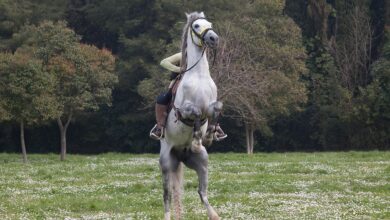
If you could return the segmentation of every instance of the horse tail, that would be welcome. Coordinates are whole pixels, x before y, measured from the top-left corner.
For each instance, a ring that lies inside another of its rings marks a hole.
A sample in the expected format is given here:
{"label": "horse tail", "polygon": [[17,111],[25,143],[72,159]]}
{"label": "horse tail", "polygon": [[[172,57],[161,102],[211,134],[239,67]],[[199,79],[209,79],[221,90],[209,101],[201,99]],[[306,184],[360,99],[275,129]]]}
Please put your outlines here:
{"label": "horse tail", "polygon": [[183,186],[183,164],[181,163],[178,164],[177,170],[172,172],[171,177],[173,200],[174,209],[175,217],[176,220],[180,220],[182,216],[183,208],[182,202]]}

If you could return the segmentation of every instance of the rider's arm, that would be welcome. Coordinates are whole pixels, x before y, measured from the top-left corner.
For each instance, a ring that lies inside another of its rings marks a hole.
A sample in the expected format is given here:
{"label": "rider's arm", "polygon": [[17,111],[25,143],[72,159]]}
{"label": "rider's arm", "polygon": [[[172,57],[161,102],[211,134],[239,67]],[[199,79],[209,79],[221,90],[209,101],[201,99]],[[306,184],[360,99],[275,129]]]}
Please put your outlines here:
{"label": "rider's arm", "polygon": [[162,60],[160,64],[162,67],[168,70],[176,73],[180,73],[180,65],[181,57],[182,57],[181,53],[177,53],[173,55]]}

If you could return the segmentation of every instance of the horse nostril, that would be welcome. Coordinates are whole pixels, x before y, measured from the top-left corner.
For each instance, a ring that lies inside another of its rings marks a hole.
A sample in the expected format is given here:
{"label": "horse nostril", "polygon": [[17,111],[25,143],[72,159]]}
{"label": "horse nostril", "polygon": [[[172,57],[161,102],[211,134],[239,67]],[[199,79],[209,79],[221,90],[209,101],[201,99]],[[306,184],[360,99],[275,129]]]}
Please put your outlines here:
{"label": "horse nostril", "polygon": [[210,39],[210,40],[214,42],[215,40],[215,38],[211,36]]}

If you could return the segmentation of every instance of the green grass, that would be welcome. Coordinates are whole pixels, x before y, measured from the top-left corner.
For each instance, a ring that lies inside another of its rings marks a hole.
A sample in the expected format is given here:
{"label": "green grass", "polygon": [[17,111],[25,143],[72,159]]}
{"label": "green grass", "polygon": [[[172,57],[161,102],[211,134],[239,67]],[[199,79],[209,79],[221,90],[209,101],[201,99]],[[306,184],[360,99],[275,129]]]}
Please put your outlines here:
{"label": "green grass", "polygon": [[[223,219],[386,219],[390,219],[390,152],[349,152],[345,153],[285,153],[257,154],[250,156],[243,154],[210,154],[209,200]],[[0,154],[0,219],[136,219],[162,219],[163,214],[161,178],[157,155],[111,154],[92,156],[68,155],[67,161],[60,163],[58,155],[29,155],[30,162],[26,165],[21,163],[20,155],[12,154]],[[185,219],[206,219],[206,212],[197,194],[197,179],[194,171],[185,168],[185,194],[184,199]]]}

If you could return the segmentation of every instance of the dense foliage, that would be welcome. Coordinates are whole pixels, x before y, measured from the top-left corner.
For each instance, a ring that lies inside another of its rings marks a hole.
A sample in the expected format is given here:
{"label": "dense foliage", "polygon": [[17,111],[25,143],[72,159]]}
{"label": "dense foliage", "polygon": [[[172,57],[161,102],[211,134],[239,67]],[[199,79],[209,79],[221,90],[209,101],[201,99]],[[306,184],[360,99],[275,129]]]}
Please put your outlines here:
{"label": "dense foliage", "polygon": [[[80,117],[72,118],[68,135],[68,151],[91,153],[110,151],[143,152],[155,152],[159,150],[158,143],[148,139],[148,131],[154,125],[153,98],[166,88],[169,73],[158,66],[161,59],[179,50],[180,37],[185,18],[184,12],[204,11],[222,38],[221,45],[212,73],[220,88],[220,96],[226,102],[225,117],[221,117],[221,124],[229,135],[228,139],[213,146],[212,151],[243,151],[249,133],[254,132],[254,150],[337,150],[360,149],[390,149],[390,143],[390,71],[390,4],[383,0],[296,0],[276,1],[272,0],[238,1],[216,0],[211,1],[147,0],[120,1],[104,0],[93,1],[77,0],[64,1],[42,0],[0,0],[0,66],[0,87],[15,70],[7,69],[12,67],[26,70],[17,74],[31,74],[40,80],[34,80],[34,84],[51,83],[52,78],[43,76],[52,70],[50,63],[63,64],[54,66],[68,78],[73,71],[69,62],[76,62],[77,58],[62,38],[38,53],[48,57],[51,50],[64,46],[65,50],[46,63],[38,62],[34,59],[25,60],[27,55],[16,63],[12,61],[23,49],[22,45],[31,34],[28,28],[60,22],[75,31],[85,45],[77,48],[79,56],[89,55],[92,63],[101,58],[109,63],[114,61],[106,54],[111,52],[116,56],[115,69],[108,72],[115,71],[119,80],[112,93],[112,106],[103,106],[99,103],[110,103],[110,91],[90,88],[90,94],[85,93],[79,98],[90,101],[86,106],[75,103],[65,103],[67,96],[61,96],[56,102],[40,98],[48,94],[58,94],[55,87],[45,86],[45,90],[36,90],[34,98],[13,100],[12,96],[24,94],[0,91],[0,118],[20,121],[21,117],[15,118],[18,111],[9,111],[9,101],[35,109],[27,112],[32,122],[27,124],[26,139],[29,152],[59,152],[60,137],[56,120],[49,120],[55,114],[63,113],[62,118],[66,121],[70,104],[74,104]],[[0,151],[19,151],[19,127],[14,123],[3,121],[0,125]],[[82,71],[96,88],[103,88],[102,82],[108,79],[109,88],[116,78],[105,79],[104,68],[102,74],[93,69]],[[36,98],[40,105],[27,105]],[[38,41],[47,42],[42,34]],[[81,89],[88,85],[77,84]],[[48,112],[47,117],[38,112]],[[56,108],[40,110],[51,106]]]}

